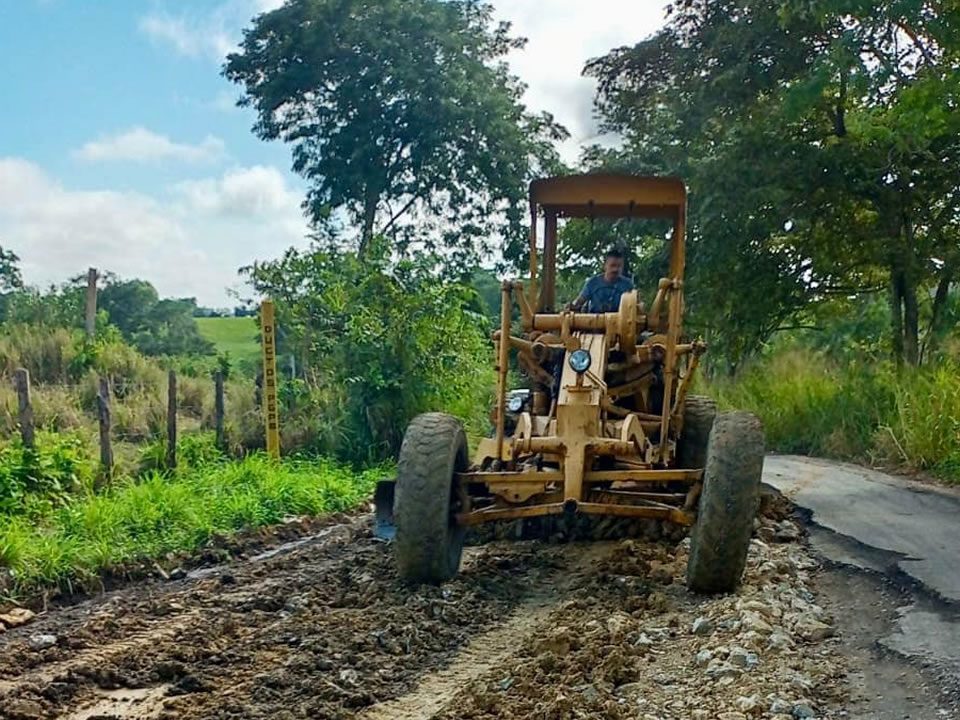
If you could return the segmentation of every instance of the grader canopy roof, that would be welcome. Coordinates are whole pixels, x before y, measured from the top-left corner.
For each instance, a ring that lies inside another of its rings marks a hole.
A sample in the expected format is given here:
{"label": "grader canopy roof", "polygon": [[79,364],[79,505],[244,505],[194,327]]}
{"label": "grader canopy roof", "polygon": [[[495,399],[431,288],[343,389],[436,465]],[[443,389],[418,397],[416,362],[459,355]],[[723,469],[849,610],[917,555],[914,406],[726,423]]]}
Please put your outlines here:
{"label": "grader canopy roof", "polygon": [[681,179],[665,177],[645,177],[611,174],[587,174],[543,179],[532,182],[530,186],[530,201],[532,209],[540,206],[548,214],[554,214],[561,217],[597,217],[676,218],[686,206],[686,189]]}
{"label": "grader canopy roof", "polygon": [[[558,228],[558,218],[615,218],[664,219],[672,221],[670,278],[681,280],[683,276],[685,258],[684,241],[686,218],[686,191],[684,183],[679,178],[634,176],[614,174],[585,174],[533,180],[529,190],[531,218],[530,233],[530,304],[536,306],[538,312],[554,312],[556,308],[556,275]],[[537,216],[541,209],[544,217],[544,231],[541,272],[537,235]]]}

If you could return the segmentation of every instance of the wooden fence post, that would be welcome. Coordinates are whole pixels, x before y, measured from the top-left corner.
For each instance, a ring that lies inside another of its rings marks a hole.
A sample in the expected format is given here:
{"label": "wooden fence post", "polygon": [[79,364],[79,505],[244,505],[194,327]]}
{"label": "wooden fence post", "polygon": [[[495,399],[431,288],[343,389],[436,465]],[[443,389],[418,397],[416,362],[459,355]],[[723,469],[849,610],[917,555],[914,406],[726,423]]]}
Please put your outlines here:
{"label": "wooden fence post", "polygon": [[31,399],[29,371],[21,367],[14,372],[14,382],[18,397],[18,419],[23,446],[31,449],[35,447],[34,417]]}
{"label": "wooden fence post", "polygon": [[85,310],[85,327],[86,333],[89,338],[93,338],[95,334],[95,324],[97,308],[97,286],[98,274],[95,268],[88,269]]}
{"label": "wooden fence post", "polygon": [[215,421],[216,447],[222,451],[226,451],[225,428],[225,413],[224,380],[222,370],[217,370],[214,375],[215,389]]}
{"label": "wooden fence post", "polygon": [[176,454],[177,432],[177,380],[175,371],[170,370],[168,374],[168,393],[167,428],[166,468],[171,471],[176,470],[177,459]]}
{"label": "wooden fence post", "polygon": [[109,382],[106,377],[100,377],[99,382],[99,391],[97,397],[97,405],[98,411],[101,476],[108,481],[112,478],[114,460],[111,441],[111,420],[110,399],[111,395]]}

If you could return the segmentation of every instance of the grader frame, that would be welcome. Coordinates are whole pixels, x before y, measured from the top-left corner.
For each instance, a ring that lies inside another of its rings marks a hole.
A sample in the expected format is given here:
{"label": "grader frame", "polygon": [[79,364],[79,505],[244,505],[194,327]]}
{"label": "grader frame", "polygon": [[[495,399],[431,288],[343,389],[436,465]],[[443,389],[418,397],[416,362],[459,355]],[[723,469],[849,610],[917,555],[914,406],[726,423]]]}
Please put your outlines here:
{"label": "grader frame", "polygon": [[[461,487],[484,489],[488,494],[480,507],[469,492],[456,521],[468,527],[489,521],[568,513],[663,519],[690,526],[703,468],[677,468],[674,463],[686,396],[704,346],[700,343],[680,343],[687,192],[679,179],[606,175],[580,175],[534,181],[530,189],[530,284],[503,282],[501,324],[495,335],[497,380],[495,437],[481,440],[471,470],[456,475]],[[661,279],[649,313],[633,291],[623,296],[618,312],[601,314],[555,312],[558,218],[664,218],[673,222],[669,277]],[[521,414],[511,437],[505,431],[507,376],[510,349],[517,350],[521,364],[534,381],[546,386],[544,359],[565,354],[557,397],[544,398],[541,390],[534,393],[533,411]],[[652,368],[662,368],[662,408],[648,408]],[[591,367],[579,374],[566,361],[575,350],[590,352]],[[544,221],[543,268],[539,277],[537,221],[542,212]],[[511,336],[511,317],[514,300],[519,305],[523,337]],[[621,406],[624,399],[632,399],[633,410]],[[609,469],[593,468],[601,457]],[[610,351],[617,351],[617,361],[609,364]],[[656,492],[668,485],[671,491]]]}
{"label": "grader frame", "polygon": [[[480,441],[471,463],[461,422],[440,412],[416,416],[408,427],[400,450],[396,481],[379,483],[375,497],[377,535],[393,540],[398,576],[408,583],[444,582],[458,573],[467,528],[487,522],[553,516],[594,515],[662,520],[693,527],[687,569],[688,587],[699,592],[728,592],[739,582],[746,561],[763,463],[763,434],[759,421],[747,413],[719,413],[710,399],[687,394],[705,346],[702,342],[681,342],[686,191],[679,179],[606,175],[583,175],[539,180],[531,184],[530,282],[503,282],[500,327],[494,334],[497,380],[494,436]],[[634,290],[623,294],[617,311],[597,314],[556,310],[557,231],[559,218],[662,218],[673,222],[668,278],[661,279],[648,312]],[[511,349],[533,385],[507,423],[508,368]],[[537,221],[542,214],[545,232],[541,274],[538,254]],[[513,302],[519,306],[521,333],[512,335]]]}

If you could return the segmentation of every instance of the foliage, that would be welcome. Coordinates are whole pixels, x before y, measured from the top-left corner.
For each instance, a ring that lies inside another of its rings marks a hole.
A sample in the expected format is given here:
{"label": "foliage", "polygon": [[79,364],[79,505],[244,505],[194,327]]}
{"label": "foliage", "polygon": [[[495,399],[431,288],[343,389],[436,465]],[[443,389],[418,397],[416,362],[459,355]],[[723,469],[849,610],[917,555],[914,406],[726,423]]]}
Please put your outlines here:
{"label": "foliage", "polygon": [[0,295],[22,288],[23,284],[21,272],[19,268],[19,257],[12,251],[7,250],[0,246]]}
{"label": "foliage", "polygon": [[255,265],[247,271],[256,289],[277,301],[278,323],[286,329],[289,344],[302,359],[305,381],[285,391],[310,401],[297,403],[300,408],[312,408],[314,418],[320,451],[355,461],[391,457],[398,449],[406,423],[418,412],[447,409],[478,427],[487,413],[490,382],[486,319],[474,310],[478,302],[475,292],[463,286],[441,282],[432,258],[390,263],[385,245],[375,243],[365,261],[346,253],[320,249],[303,252],[291,249],[280,260]]}
{"label": "foliage", "polygon": [[[10,325],[28,325],[36,327],[74,329],[82,328],[84,324],[84,297],[82,288],[75,283],[65,283],[59,286],[52,286],[44,290],[25,286],[7,294],[3,303],[1,320]],[[98,330],[105,322],[105,314],[97,318]]]}
{"label": "foliage", "polygon": [[[98,292],[98,312],[96,320],[96,335],[113,337],[111,327],[119,330],[120,335],[147,355],[210,354],[214,346],[200,335],[193,315],[196,305],[195,299],[161,299],[151,284],[142,280],[123,281],[106,272],[103,285]],[[36,328],[80,329],[84,327],[86,277],[77,277],[65,283],[44,289],[20,286],[4,295],[0,308],[0,320],[7,326],[29,326]]]}
{"label": "foliage", "polygon": [[944,360],[939,367],[898,371],[891,363],[846,363],[838,365],[823,354],[807,351],[786,351],[752,364],[735,380],[717,380],[706,387],[724,406],[751,410],[762,418],[770,450],[866,461],[915,470],[927,470],[948,481],[960,482],[960,375],[956,361]]}
{"label": "foliage", "polygon": [[170,477],[153,474],[138,482],[120,483],[101,495],[84,495],[73,502],[29,517],[0,515],[0,565],[12,570],[15,594],[26,594],[46,587],[93,588],[100,573],[166,557],[170,553],[193,552],[215,539],[246,529],[275,524],[292,515],[310,515],[349,510],[366,501],[384,469],[376,468],[357,474],[331,461],[289,461],[279,464],[259,455],[234,463],[210,463],[195,471]]}
{"label": "foliage", "polygon": [[211,354],[214,346],[198,331],[198,323],[194,316],[197,306],[194,298],[160,299],[156,290],[149,282],[142,280],[123,281],[111,276],[98,294],[98,306],[105,312],[111,323],[117,327],[126,339],[147,355],[184,355]]}
{"label": "foliage", "polygon": [[37,435],[35,448],[24,447],[19,441],[0,446],[0,516],[21,513],[30,507],[36,508],[38,503],[61,504],[68,502],[71,494],[92,486],[92,468],[83,440],[76,435],[41,432]]}
{"label": "foliage", "polygon": [[229,55],[223,71],[227,78],[243,86],[245,94],[239,103],[257,110],[256,134],[266,140],[281,140],[293,146],[293,168],[310,182],[306,206],[315,223],[328,221],[342,208],[359,230],[359,256],[364,256],[375,234],[388,235],[402,243],[432,238],[459,258],[473,257],[491,238],[503,236],[510,243],[523,243],[525,217],[524,188],[532,176],[557,163],[552,143],[566,134],[548,115],[531,115],[520,102],[524,87],[507,69],[504,56],[525,43],[510,36],[508,23],[494,24],[492,7],[473,0],[294,0],[256,18],[246,31],[239,52]]}
{"label": "foliage", "polygon": [[794,324],[811,304],[881,289],[889,290],[888,345],[897,361],[919,362],[925,327],[931,344],[944,334],[944,305],[957,272],[960,231],[960,198],[951,169],[960,155],[960,115],[947,109],[957,106],[960,11],[952,4],[931,5],[918,1],[870,3],[835,0],[726,0],[708,3],[679,0],[672,4],[669,22],[660,32],[630,48],[617,49],[590,64],[587,71],[599,80],[598,108],[607,127],[626,137],[622,151],[593,150],[586,159],[590,165],[681,174],[691,187],[689,304],[712,343],[733,365],[752,353],[777,329]]}

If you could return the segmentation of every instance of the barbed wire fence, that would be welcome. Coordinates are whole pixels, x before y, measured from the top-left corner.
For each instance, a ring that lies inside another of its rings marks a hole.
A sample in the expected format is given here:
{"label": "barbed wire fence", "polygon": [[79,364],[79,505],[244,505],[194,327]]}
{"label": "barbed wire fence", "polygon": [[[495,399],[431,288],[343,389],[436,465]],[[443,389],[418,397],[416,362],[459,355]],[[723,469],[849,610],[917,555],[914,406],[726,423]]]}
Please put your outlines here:
{"label": "barbed wire fence", "polygon": [[[165,442],[163,468],[172,471],[177,467],[177,439],[181,429],[181,395],[178,391],[179,377],[174,369],[167,370],[166,383],[158,379],[149,383],[113,374],[95,376],[96,383],[57,383],[43,387],[54,387],[77,398],[80,406],[84,396],[93,401],[99,446],[99,474],[102,483],[113,478],[115,467],[114,442],[137,444],[161,439]],[[261,303],[262,370],[254,382],[254,406],[262,421],[265,448],[273,459],[280,459],[278,384],[276,349],[277,328],[274,303],[268,299]],[[126,432],[116,427],[116,411],[123,407],[123,401],[137,397],[161,397],[166,394],[164,431],[160,432]],[[29,370],[21,367],[14,370],[12,379],[17,398],[15,419],[23,446],[32,450],[36,448],[36,418]],[[214,397],[212,422],[216,449],[227,454],[225,376],[219,368],[211,375]],[[85,308],[85,328],[88,338],[95,335],[98,271],[92,268],[88,271]],[[203,408],[194,402],[193,412],[203,414]]]}
{"label": "barbed wire fence", "polygon": [[[115,466],[114,444],[121,443],[139,445],[160,440],[164,442],[163,468],[174,471],[177,464],[178,436],[182,436],[185,424],[187,434],[199,431],[213,431],[215,447],[223,453],[229,452],[226,425],[227,396],[224,373],[220,370],[214,371],[209,381],[213,389],[212,422],[182,414],[182,396],[178,393],[179,377],[175,370],[169,370],[164,384],[135,382],[128,379],[97,376],[94,410],[87,409],[84,415],[96,425],[99,448],[99,474],[107,482],[113,477]],[[73,397],[79,407],[83,394],[91,392],[91,383],[56,384],[32,386],[29,370],[19,367],[11,376],[16,395],[16,424],[22,446],[36,450],[38,425],[34,402],[36,391],[54,388]],[[136,431],[118,429],[116,421],[117,410],[124,409],[124,400],[148,397],[155,405],[164,404],[164,423],[161,432],[155,428]],[[254,392],[256,412],[263,413],[261,393],[258,387]],[[193,406],[192,413],[206,415],[205,409]],[[193,382],[199,378],[188,376]],[[198,423],[189,423],[194,418]]]}

